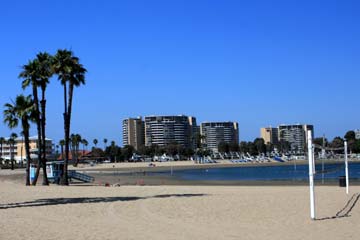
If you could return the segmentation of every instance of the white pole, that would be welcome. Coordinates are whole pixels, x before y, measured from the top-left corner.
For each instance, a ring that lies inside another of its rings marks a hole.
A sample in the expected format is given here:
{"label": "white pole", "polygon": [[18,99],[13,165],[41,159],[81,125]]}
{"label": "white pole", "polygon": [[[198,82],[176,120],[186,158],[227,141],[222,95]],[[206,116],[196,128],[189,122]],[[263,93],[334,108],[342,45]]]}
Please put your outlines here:
{"label": "white pole", "polygon": [[347,141],[344,142],[344,147],[345,163],[345,168],[346,184],[346,194],[349,194],[349,181],[348,166],[348,162],[347,147]]}
{"label": "white pole", "polygon": [[313,173],[316,174],[316,170],[315,159],[315,147],[313,143],[312,146],[312,160],[313,166],[312,164],[313,168]]}
{"label": "white pole", "polygon": [[314,171],[313,158],[312,137],[311,130],[308,130],[308,153],[309,171],[309,178],[310,196],[310,215],[312,220],[316,219],[315,218],[315,203],[314,184]]}

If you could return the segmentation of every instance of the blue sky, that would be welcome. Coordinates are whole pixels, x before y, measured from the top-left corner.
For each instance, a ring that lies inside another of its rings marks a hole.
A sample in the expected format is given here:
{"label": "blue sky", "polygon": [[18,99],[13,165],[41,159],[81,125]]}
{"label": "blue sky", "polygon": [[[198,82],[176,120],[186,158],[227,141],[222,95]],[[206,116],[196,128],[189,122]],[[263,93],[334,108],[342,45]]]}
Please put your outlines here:
{"label": "blue sky", "polygon": [[[360,128],[358,104],[360,81],[360,1],[286,1],[229,1],[194,0],[172,1],[89,1],[56,0],[52,1],[14,1],[2,1],[0,8],[1,51],[0,92],[0,107],[21,93],[21,80],[17,78],[22,65],[41,51],[55,53],[58,48],[72,49],[88,70],[86,86],[76,89],[72,126],[72,132],[79,133],[88,140],[105,138],[121,143],[121,124],[123,118],[133,116],[185,114],[196,116],[198,121],[239,121],[241,140],[252,140],[258,136],[260,127],[285,123],[305,123],[314,124],[316,137],[325,134],[330,138],[338,135],[343,136],[346,130]],[[58,141],[63,135],[62,108],[62,88],[55,77],[48,88],[48,136]],[[7,136],[12,132],[1,122],[0,136]]]}

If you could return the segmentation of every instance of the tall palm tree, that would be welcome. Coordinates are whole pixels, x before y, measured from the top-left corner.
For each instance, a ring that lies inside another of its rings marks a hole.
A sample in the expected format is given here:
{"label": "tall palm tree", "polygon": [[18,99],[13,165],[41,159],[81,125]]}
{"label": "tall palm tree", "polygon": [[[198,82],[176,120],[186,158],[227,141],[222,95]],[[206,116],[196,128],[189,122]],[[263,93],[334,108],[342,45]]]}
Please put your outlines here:
{"label": "tall palm tree", "polygon": [[42,158],[42,146],[41,148],[42,143],[41,138],[42,138],[40,110],[39,106],[38,89],[38,85],[40,78],[40,62],[37,59],[29,61],[26,65],[22,66],[23,71],[19,74],[19,78],[23,78],[22,87],[24,89],[31,85],[32,87],[32,91],[34,106],[34,115],[37,128],[37,133],[38,137],[37,141],[38,151],[38,164],[34,178],[32,184],[36,185],[40,170],[41,166],[43,170],[43,184],[48,184],[46,170],[46,164],[43,163]]}
{"label": "tall palm tree", "polygon": [[96,139],[94,139],[93,142],[96,148],[98,141],[97,139]]}
{"label": "tall palm tree", "polygon": [[0,161],[2,158],[3,149],[3,145],[5,142],[5,138],[4,137],[0,137]]}
{"label": "tall palm tree", "polygon": [[[45,52],[40,52],[37,56],[36,60],[37,60],[39,65],[38,68],[38,76],[37,85],[40,86],[41,92],[42,97],[40,102],[41,110],[41,143],[40,147],[43,149],[41,151],[42,155],[43,169],[46,176],[46,161],[47,163],[46,154],[46,129],[45,131],[46,123],[46,99],[45,95],[47,86],[49,84],[49,80],[52,76],[53,74],[53,70],[52,66],[53,58],[52,56]],[[43,185],[49,185],[48,181],[47,176],[43,178]]]}
{"label": "tall palm tree", "polygon": [[53,67],[54,71],[57,75],[60,81],[64,88],[64,121],[65,143],[65,154],[64,173],[61,179],[61,185],[68,185],[68,173],[69,147],[70,134],[71,118],[73,95],[74,87],[78,87],[82,84],[85,84],[85,75],[86,71],[87,71],[79,61],[79,58],[75,57],[71,51],[64,49],[66,50],[58,50],[54,58]]}
{"label": "tall palm tree", "polygon": [[[22,132],[24,137],[25,145],[25,149],[27,162],[26,169],[26,185],[29,186],[30,184],[30,164],[31,160],[30,153],[30,147],[29,134],[30,124],[29,122],[34,120],[34,106],[33,101],[30,95],[26,97],[22,95],[18,95],[16,99],[15,103],[11,104],[12,103],[6,103],[4,113],[4,121],[10,129],[17,127],[20,120],[22,127],[23,131]],[[10,137],[10,139],[14,139],[17,137],[16,134]],[[12,167],[13,165],[13,156],[12,158]],[[14,145],[13,147],[10,149],[13,149]]]}

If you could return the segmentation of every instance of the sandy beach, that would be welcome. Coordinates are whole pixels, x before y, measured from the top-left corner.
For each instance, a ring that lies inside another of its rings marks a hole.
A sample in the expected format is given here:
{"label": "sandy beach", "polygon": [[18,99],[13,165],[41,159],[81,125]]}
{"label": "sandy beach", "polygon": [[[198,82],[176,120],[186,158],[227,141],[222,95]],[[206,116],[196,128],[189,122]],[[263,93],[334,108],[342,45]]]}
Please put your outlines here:
{"label": "sandy beach", "polygon": [[360,232],[360,219],[359,186],[351,187],[349,196],[345,194],[345,189],[335,186],[326,186],[316,187],[317,221],[311,221],[309,215],[309,188],[304,186],[142,186],[105,187],[101,186],[73,186],[65,187],[54,185],[47,187],[40,186],[28,187],[13,181],[7,176],[0,181],[0,240],[37,239],[172,239],[310,239],[358,239]]}

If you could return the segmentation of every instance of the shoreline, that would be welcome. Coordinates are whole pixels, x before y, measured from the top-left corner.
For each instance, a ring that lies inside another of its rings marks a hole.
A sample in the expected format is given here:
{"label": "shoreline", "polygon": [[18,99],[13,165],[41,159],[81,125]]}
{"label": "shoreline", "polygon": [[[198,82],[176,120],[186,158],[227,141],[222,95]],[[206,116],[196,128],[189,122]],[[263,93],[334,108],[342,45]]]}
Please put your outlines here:
{"label": "shoreline", "polygon": [[[130,162],[116,163],[99,164],[94,166],[90,166],[89,164],[81,164],[77,167],[70,166],[69,169],[81,171],[86,172],[102,171],[104,172],[108,171],[125,172],[132,172],[136,171],[140,172],[144,171],[151,172],[157,172],[175,170],[200,169],[219,168],[244,167],[260,167],[281,166],[285,166],[294,165],[294,161],[282,162],[267,162],[261,163],[257,162],[253,163],[232,163],[228,160],[218,160],[218,163],[212,163],[198,164],[191,161],[160,162],[143,162],[134,163]],[[297,160],[296,163],[297,166],[309,164],[307,160]],[[340,163],[344,161],[339,160],[325,160],[324,162],[325,164],[334,163]],[[360,160],[349,160],[349,163],[360,163]],[[155,167],[149,167],[150,163],[155,164]]]}
{"label": "shoreline", "polygon": [[[118,163],[100,164],[93,166],[86,164],[81,164],[77,167],[70,166],[69,169],[78,171],[82,173],[91,175],[95,178],[95,182],[91,183],[84,183],[73,181],[70,185],[85,186],[113,185],[122,186],[140,185],[155,186],[162,186],[166,185],[179,186],[308,186],[308,179],[293,179],[279,180],[275,179],[267,180],[188,180],[182,179],[170,174],[171,171],[177,171],[193,169],[229,168],[244,167],[242,168],[258,167],[292,166],[294,162],[245,163],[232,163],[224,159],[218,163],[206,164],[198,164],[189,161],[167,162],[155,162],[156,167],[149,167],[149,162],[129,163]],[[17,169],[13,171],[6,169],[0,170],[0,181],[8,181],[22,184],[25,180],[25,169]],[[315,184],[322,186],[338,186],[338,179],[325,179],[324,184],[320,179],[316,179]],[[350,185],[358,186],[360,183],[359,179],[350,179]],[[300,160],[296,162],[297,166],[308,164],[306,160]],[[343,161],[326,160],[325,163],[338,163]],[[355,163],[360,161],[350,161]]]}

